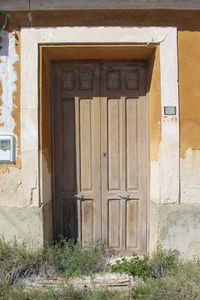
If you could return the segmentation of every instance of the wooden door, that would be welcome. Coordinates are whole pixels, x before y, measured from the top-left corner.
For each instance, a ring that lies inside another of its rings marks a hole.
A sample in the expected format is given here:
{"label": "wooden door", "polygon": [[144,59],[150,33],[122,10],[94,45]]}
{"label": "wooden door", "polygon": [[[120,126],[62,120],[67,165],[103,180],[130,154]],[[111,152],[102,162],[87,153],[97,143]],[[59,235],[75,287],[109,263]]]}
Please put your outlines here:
{"label": "wooden door", "polygon": [[147,162],[147,130],[148,126],[147,119],[147,106],[145,94],[145,70],[143,64],[121,63],[106,63],[102,65],[101,76],[101,137],[102,185],[102,239],[107,242],[108,246],[117,249],[122,253],[128,254],[134,251],[141,253],[146,250],[146,219],[147,179],[148,175]]}
{"label": "wooden door", "polygon": [[105,241],[108,246],[116,249],[122,253],[128,254],[134,251],[145,252],[146,248],[146,227],[147,213],[146,208],[148,171],[147,166],[147,130],[148,126],[147,117],[147,106],[145,94],[145,66],[141,63],[110,63],[55,63],[53,68],[55,89],[53,98],[54,124],[54,184],[55,188],[54,203],[54,218],[55,236],[61,234],[70,238],[84,242],[99,240]]}
{"label": "wooden door", "polygon": [[99,68],[97,64],[78,63],[65,64],[67,63],[57,63],[52,67],[54,68],[53,77],[55,90],[53,102],[54,126],[54,184],[55,188],[54,203],[54,225],[55,237],[61,235],[75,240],[79,239],[83,243],[93,242],[101,238],[101,228],[100,217],[101,213],[100,184],[100,116],[99,79]]}

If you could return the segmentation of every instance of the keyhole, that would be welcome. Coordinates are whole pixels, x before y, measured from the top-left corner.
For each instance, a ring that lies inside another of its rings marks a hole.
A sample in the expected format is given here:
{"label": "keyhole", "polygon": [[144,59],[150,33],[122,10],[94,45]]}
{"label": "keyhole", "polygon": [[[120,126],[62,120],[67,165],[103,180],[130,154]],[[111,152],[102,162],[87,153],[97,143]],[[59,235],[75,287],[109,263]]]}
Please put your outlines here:
{"label": "keyhole", "polygon": [[106,152],[104,152],[103,155],[104,159],[106,156]]}

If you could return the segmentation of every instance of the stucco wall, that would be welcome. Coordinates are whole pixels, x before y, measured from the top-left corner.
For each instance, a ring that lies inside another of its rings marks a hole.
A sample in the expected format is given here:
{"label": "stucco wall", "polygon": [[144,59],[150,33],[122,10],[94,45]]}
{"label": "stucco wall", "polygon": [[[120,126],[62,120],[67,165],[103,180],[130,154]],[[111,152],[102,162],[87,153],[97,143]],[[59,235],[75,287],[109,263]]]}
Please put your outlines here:
{"label": "stucco wall", "polygon": [[200,32],[195,32],[186,31],[182,32],[179,32],[179,59],[180,93],[180,105],[181,127],[180,126],[181,138],[180,158],[181,164],[181,203],[200,203],[200,130],[200,86],[199,82],[200,74],[200,70],[198,67],[200,56]]}
{"label": "stucco wall", "polygon": [[[160,26],[178,26],[179,89],[180,123],[180,204],[161,207],[158,201],[150,206],[150,214],[155,215],[155,224],[151,224],[154,233],[151,238],[155,246],[159,240],[163,242],[165,246],[176,246],[185,253],[194,253],[195,250],[189,251],[192,246],[199,242],[198,231],[198,221],[194,209],[200,209],[200,104],[200,86],[199,82],[200,72],[198,65],[200,60],[200,29],[198,12],[141,11],[98,11],[48,12],[32,12],[31,18],[27,12],[10,12],[10,20],[7,33],[1,34],[3,39],[2,43],[3,47],[0,51],[0,134],[14,134],[17,142],[17,159],[15,166],[0,165],[0,206],[6,210],[5,219],[9,212],[8,208],[13,209],[10,216],[15,220],[14,211],[16,212],[16,220],[24,220],[23,216],[26,207],[32,207],[29,213],[29,220],[35,220],[37,214],[37,219],[40,224],[38,234],[41,243],[43,239],[43,229],[41,212],[35,213],[35,207],[43,204],[34,202],[34,191],[40,182],[32,182],[30,178],[23,178],[21,170],[21,151],[20,142],[21,138],[20,107],[20,26],[52,26],[77,25]],[[159,60],[156,59],[152,76],[151,91],[151,116],[156,116],[150,120],[151,158],[152,169],[155,165],[154,176],[160,176],[156,171],[156,166],[160,145],[161,133],[159,92],[158,81],[154,79],[159,76]],[[190,226],[188,239],[184,240],[185,230],[182,225],[186,220],[190,220]],[[50,136],[46,135],[47,139],[40,145],[48,162],[50,163],[49,152],[45,150],[45,144]],[[10,230],[9,222],[1,221],[8,225],[0,226],[0,234]],[[29,193],[24,195],[22,182],[28,185]],[[51,232],[49,226],[44,230],[50,238]],[[46,167],[47,175],[52,168],[49,163]],[[154,190],[156,200],[159,191]],[[172,239],[177,237],[177,242],[171,243]],[[42,117],[49,116],[42,111]],[[28,234],[31,229],[25,226]],[[174,235],[170,234],[173,226]],[[21,213],[22,218],[17,217]],[[170,218],[166,217],[170,213]],[[13,236],[17,233],[13,231]],[[34,240],[35,233],[32,236]],[[28,155],[28,152],[23,155]]]}
{"label": "stucco wall", "polygon": [[20,143],[21,145],[20,134],[20,85],[20,44],[19,42],[20,32],[4,32],[0,34],[2,40],[0,54],[0,96],[0,134],[13,134],[16,141],[16,164],[12,166],[6,165],[0,165],[0,200],[1,206],[23,206],[21,183],[22,185],[21,170],[21,162],[20,158],[21,150]]}

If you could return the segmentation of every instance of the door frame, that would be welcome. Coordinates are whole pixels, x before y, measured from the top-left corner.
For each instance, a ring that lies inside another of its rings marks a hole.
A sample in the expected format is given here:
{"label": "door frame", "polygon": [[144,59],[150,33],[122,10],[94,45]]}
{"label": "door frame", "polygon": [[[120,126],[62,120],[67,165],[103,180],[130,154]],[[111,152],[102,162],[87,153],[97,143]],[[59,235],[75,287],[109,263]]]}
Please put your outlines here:
{"label": "door frame", "polygon": [[[24,201],[32,194],[32,206],[42,206],[44,209],[44,215],[43,220],[44,224],[43,233],[44,239],[52,237],[50,215],[49,220],[45,219],[45,206],[50,207],[52,203],[51,176],[51,154],[43,133],[44,121],[43,103],[45,98],[43,88],[44,84],[42,75],[42,61],[46,59],[42,51],[46,50],[46,54],[49,48],[61,45],[65,47],[69,50],[75,44],[77,47],[101,45],[101,47],[111,47],[118,46],[122,48],[125,46],[134,49],[140,45],[143,49],[148,49],[153,46],[157,48],[158,59],[160,66],[160,88],[161,92],[160,101],[161,105],[160,120],[161,134],[156,158],[150,158],[150,199],[152,203],[179,203],[179,115],[178,92],[178,74],[177,51],[177,27],[62,27],[58,28],[22,28],[21,33],[21,125],[22,137],[21,141],[22,173],[23,181],[22,185]],[[148,235],[148,249],[152,252],[158,237],[154,230],[158,226],[159,220],[156,225],[150,207]],[[164,107],[171,106],[176,108],[176,115],[166,115]],[[26,133],[26,128],[32,128],[32,134],[29,138]],[[150,153],[154,142],[150,137]],[[150,114],[150,128],[152,120]],[[49,208],[46,211],[50,212]]]}

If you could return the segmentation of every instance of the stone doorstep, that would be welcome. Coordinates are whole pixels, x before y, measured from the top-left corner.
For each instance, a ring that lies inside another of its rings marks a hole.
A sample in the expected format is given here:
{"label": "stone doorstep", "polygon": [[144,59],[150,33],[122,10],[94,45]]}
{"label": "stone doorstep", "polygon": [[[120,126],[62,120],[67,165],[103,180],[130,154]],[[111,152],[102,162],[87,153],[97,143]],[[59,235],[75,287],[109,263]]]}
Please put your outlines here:
{"label": "stone doorstep", "polygon": [[70,285],[78,289],[96,289],[103,288],[124,289],[128,289],[132,287],[139,279],[134,280],[132,277],[125,274],[106,273],[104,274],[96,274],[93,276],[88,276],[76,278],[70,278],[68,279],[64,276],[58,276],[54,275],[44,278],[38,277],[29,280],[25,282],[25,286],[29,289],[33,288],[42,289],[49,288],[58,289],[63,288]]}

